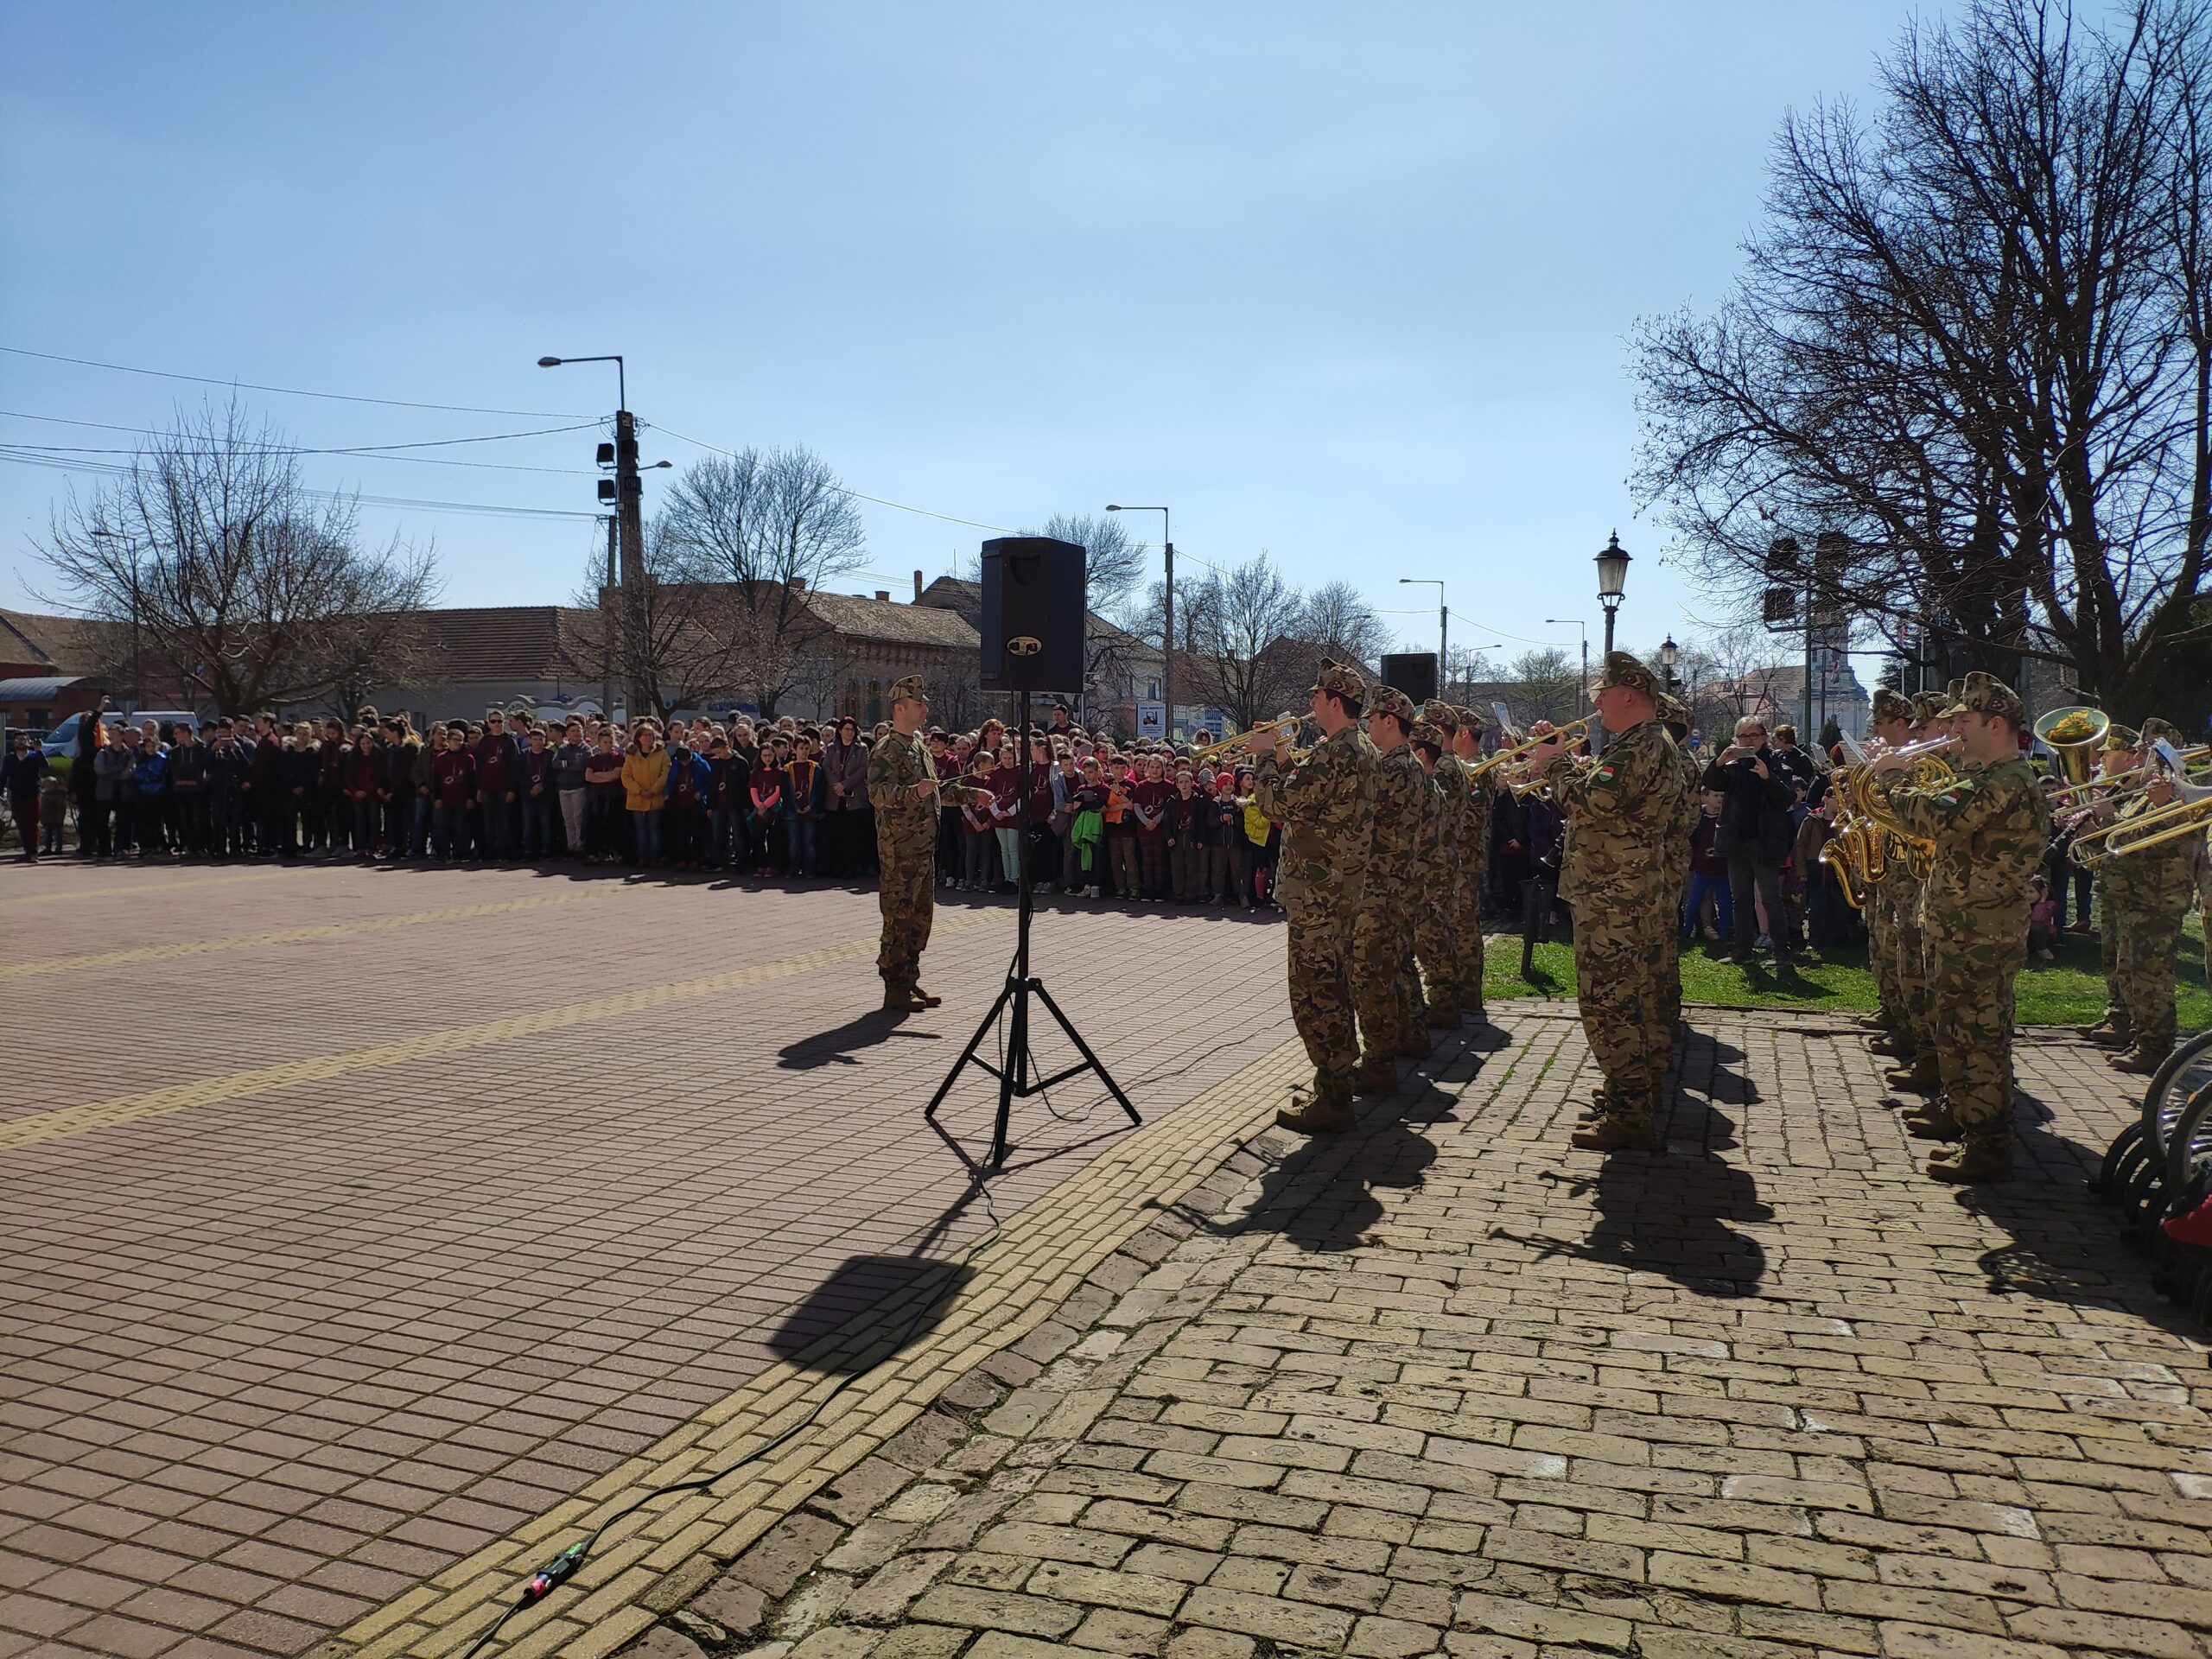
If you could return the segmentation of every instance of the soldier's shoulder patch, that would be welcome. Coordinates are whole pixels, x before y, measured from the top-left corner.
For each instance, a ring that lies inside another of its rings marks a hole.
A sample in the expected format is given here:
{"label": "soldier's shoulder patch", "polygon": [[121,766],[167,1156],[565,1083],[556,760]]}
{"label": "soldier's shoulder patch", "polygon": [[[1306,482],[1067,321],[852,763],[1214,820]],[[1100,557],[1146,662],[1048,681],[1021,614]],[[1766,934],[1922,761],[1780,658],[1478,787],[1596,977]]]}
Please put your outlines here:
{"label": "soldier's shoulder patch", "polygon": [[1613,763],[1606,762],[1599,765],[1592,774],[1592,782],[1602,784],[1611,784],[1618,775],[1617,767]]}

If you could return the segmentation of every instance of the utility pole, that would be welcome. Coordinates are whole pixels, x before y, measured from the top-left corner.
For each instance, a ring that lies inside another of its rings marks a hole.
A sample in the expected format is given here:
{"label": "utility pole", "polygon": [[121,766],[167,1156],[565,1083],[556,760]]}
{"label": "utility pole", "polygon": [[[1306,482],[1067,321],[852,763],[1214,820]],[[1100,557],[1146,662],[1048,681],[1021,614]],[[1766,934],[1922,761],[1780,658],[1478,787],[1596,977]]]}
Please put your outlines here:
{"label": "utility pole", "polygon": [[1174,626],[1173,556],[1170,510],[1164,506],[1140,506],[1108,504],[1107,512],[1160,511],[1162,514],[1165,572],[1162,645],[1163,654],[1161,688],[1164,707],[1163,735],[1172,745],[1175,715],[1173,661],[1175,646]]}
{"label": "utility pole", "polygon": [[604,518],[607,529],[607,558],[605,581],[601,589],[602,674],[601,717],[611,728],[613,717],[615,649],[611,603],[620,587],[618,574],[618,515],[609,514]]}
{"label": "utility pole", "polygon": [[616,412],[616,472],[621,575],[628,662],[627,713],[632,724],[657,709],[657,689],[649,683],[650,664],[645,645],[645,576],[642,536],[642,485],[633,415],[625,408]]}

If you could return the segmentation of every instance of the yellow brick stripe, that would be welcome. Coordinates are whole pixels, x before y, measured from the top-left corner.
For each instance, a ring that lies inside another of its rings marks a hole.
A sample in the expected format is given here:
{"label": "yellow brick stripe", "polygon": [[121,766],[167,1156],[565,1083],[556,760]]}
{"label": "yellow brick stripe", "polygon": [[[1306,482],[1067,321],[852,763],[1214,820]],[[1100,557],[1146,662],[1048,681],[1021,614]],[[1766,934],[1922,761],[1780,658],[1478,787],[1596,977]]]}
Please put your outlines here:
{"label": "yellow brick stripe", "polygon": [[258,870],[175,880],[130,882],[0,898],[0,906],[9,907],[129,896],[166,899],[168,894],[184,889],[282,880],[312,874],[327,880],[329,872],[322,869],[285,868]]}
{"label": "yellow brick stripe", "polygon": [[[544,1611],[512,1619],[501,1637],[500,1659],[549,1655],[588,1659],[613,1653],[654,1621],[638,1599],[662,1575],[702,1553],[717,1560],[733,1558],[804,1500],[904,1428],[955,1379],[1043,1323],[1110,1254],[1202,1182],[1233,1149],[1267,1125],[1294,1083],[1312,1074],[1301,1045],[1294,1039],[1179,1109],[1119,1140],[1046,1197],[1021,1211],[973,1259],[974,1275],[950,1299],[931,1332],[854,1385],[814,1425],[768,1461],[732,1477],[727,1488],[665,1501],[625,1524]],[[727,1464],[797,1422],[836,1384],[839,1359],[868,1353],[902,1332],[920,1303],[941,1294],[946,1268],[925,1274],[793,1359],[781,1362],[506,1539],[478,1551],[313,1649],[308,1659],[450,1659],[474,1641],[512,1599],[518,1585],[612,1500]]]}
{"label": "yellow brick stripe", "polygon": [[[872,935],[729,972],[646,987],[499,1020],[426,1032],[393,1041],[302,1058],[0,1122],[0,1154],[70,1135],[124,1125],[196,1107],[248,1099],[299,1086],[486,1046],[779,980],[836,963],[874,956],[880,938]],[[934,930],[938,935],[999,923],[998,912],[940,919]]]}
{"label": "yellow brick stripe", "polygon": [[133,948],[0,965],[0,981],[21,979],[108,966],[139,963],[269,945],[324,940],[381,932],[423,924],[468,919],[584,901],[642,888],[610,886],[580,891],[393,914],[352,921]]}

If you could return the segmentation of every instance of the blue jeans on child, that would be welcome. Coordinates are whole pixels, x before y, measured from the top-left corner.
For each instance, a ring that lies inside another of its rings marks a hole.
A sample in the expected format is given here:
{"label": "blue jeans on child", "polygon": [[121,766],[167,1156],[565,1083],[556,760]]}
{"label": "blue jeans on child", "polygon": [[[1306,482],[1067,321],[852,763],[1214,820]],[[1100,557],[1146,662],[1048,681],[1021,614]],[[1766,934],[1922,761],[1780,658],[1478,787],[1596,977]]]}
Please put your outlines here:
{"label": "blue jeans on child", "polygon": [[1694,937],[1705,896],[1709,892],[1714,894],[1719,931],[1724,940],[1733,938],[1733,906],[1730,878],[1725,874],[1712,875],[1694,873],[1681,925],[1682,936],[1686,938]]}

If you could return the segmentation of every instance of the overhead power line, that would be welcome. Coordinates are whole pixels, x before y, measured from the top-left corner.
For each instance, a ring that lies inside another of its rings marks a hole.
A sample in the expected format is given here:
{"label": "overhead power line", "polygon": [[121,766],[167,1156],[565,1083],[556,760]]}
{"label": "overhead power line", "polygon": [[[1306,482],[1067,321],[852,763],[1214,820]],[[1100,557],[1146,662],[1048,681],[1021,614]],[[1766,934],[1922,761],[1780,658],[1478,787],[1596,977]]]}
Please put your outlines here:
{"label": "overhead power line", "polygon": [[[325,447],[245,443],[235,447],[267,452],[302,454],[365,454],[391,451],[511,441],[589,429],[605,424],[601,420],[587,420],[570,424],[519,432],[484,435],[389,443]],[[0,417],[3,417],[174,439],[187,435],[160,429],[35,414],[24,411],[0,410]],[[133,453],[137,451],[110,451],[102,453]]]}
{"label": "overhead power line", "polygon": [[[459,502],[305,488],[302,493],[320,499],[352,501],[366,505],[488,516],[597,521],[602,515],[585,511],[537,508],[505,504]],[[58,460],[49,454],[20,452],[20,447],[0,445],[0,461],[67,473],[128,477],[134,469],[117,463]]]}
{"label": "overhead power line", "polygon": [[1,345],[0,353],[43,360],[148,377],[289,396],[407,409],[566,420],[584,418],[571,411],[529,410],[395,399],[285,387],[121,365]]}
{"label": "overhead power line", "polygon": [[[1020,533],[1005,527],[943,513],[870,495],[840,485],[839,491],[853,498],[905,512],[977,528],[990,530],[1004,535],[1014,535]],[[657,423],[643,422],[641,425],[702,449],[729,458],[737,458],[736,453],[717,445],[691,437]]]}

